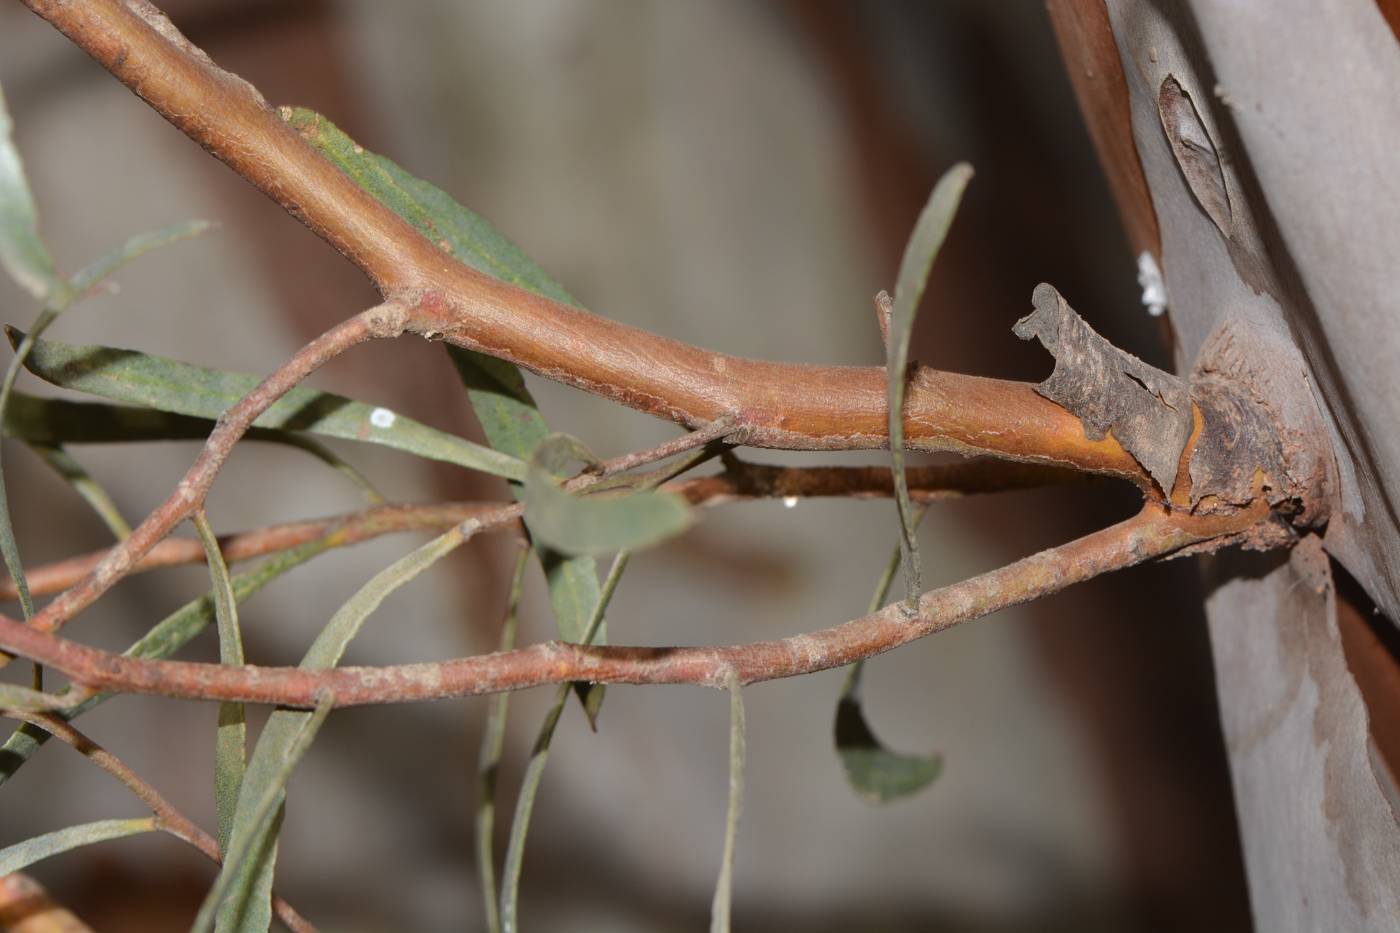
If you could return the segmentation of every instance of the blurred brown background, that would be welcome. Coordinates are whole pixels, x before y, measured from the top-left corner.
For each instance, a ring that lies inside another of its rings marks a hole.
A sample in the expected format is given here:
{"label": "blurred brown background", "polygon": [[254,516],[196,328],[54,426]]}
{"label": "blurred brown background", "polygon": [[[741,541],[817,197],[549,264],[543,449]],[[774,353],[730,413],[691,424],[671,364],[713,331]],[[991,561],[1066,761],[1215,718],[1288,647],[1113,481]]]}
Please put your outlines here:
{"label": "blurred brown background", "polygon": [[[796,361],[877,364],[881,356],[870,296],[891,285],[906,235],[939,173],[965,158],[977,171],[923,307],[913,355],[936,368],[1033,381],[1049,374],[1050,356],[1010,334],[1037,282],[1051,281],[1106,338],[1160,366],[1168,359],[1138,298],[1134,267],[1038,0],[769,0],[448,2],[188,2],[164,7],[195,42],[278,104],[306,105],[495,222],[595,312],[729,353]],[[895,748],[943,750],[946,774],[921,797],[873,810],[845,790],[829,737],[839,672],[749,690],[749,789],[737,860],[736,927],[781,930],[1247,930],[1249,922],[1194,563],[1185,561],[1127,571],[877,659],[867,678],[871,724]],[[134,347],[224,368],[266,372],[307,339],[375,300],[353,267],[171,128],[27,11],[0,6],[0,73],[52,247],[70,269],[136,230],[199,215],[223,227],[122,272],[122,292],[74,309],[51,332],[60,340]],[[571,707],[557,736],[527,852],[523,912],[526,929],[703,929],[723,834],[727,701],[700,691],[612,688],[595,736]],[[292,784],[278,889],[326,931],[481,929],[470,837],[472,769],[484,702],[336,713]],[[820,628],[859,614],[895,537],[888,502],[726,506],[682,539],[634,562],[608,616],[616,643],[732,643]],[[1100,487],[1020,493],[935,507],[922,529],[929,584],[952,581],[1100,527],[1134,508],[1132,490]],[[501,540],[476,543],[383,607],[352,648],[349,663],[390,663],[486,651],[495,640],[511,549]],[[60,857],[34,873],[100,931],[186,929],[212,871],[172,840],[141,838]],[[84,719],[85,727],[204,825],[212,826],[212,708],[125,698]],[[360,580],[412,546],[400,538],[328,557],[270,588],[242,613],[251,660],[288,664]],[[359,349],[316,377],[316,383],[457,432],[478,432],[441,349],[411,339]],[[210,511],[219,532],[356,508],[355,496],[298,453],[245,446],[216,485]],[[79,821],[140,812],[139,804],[62,748],[47,748],[0,792],[0,845]],[[26,451],[4,448],[22,551],[30,565],[104,545],[102,529]],[[195,568],[130,580],[71,627],[72,636],[118,649],[207,584],[204,570]],[[673,436],[676,429],[534,379],[545,416],[607,457]],[[158,502],[195,455],[192,445],[78,452],[134,519]],[[345,447],[392,499],[501,497],[504,487],[451,468]],[[546,699],[525,694],[513,706],[502,802],[503,824]],[[523,637],[548,638],[551,621],[532,577]],[[4,320],[24,325],[35,309],[4,282]],[[209,638],[189,656],[217,655]],[[855,454],[823,461],[881,462]]]}

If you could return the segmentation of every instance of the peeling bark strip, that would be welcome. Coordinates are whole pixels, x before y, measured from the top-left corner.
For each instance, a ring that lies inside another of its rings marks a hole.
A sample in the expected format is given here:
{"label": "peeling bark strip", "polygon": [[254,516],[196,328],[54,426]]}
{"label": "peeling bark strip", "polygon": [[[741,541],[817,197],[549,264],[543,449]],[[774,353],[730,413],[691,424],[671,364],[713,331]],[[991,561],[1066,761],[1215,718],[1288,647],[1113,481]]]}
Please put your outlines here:
{"label": "peeling bark strip", "polygon": [[1033,294],[1034,313],[1015,324],[1014,332],[1022,339],[1038,338],[1057,360],[1053,374],[1035,390],[1080,418],[1087,438],[1101,441],[1108,432],[1145,468],[1166,494],[1171,495],[1181,456],[1193,430],[1193,415],[1187,382],[1150,366],[1110,344],[1087,325],[1052,286],[1042,283]]}
{"label": "peeling bark strip", "polygon": [[1159,92],[1159,112],[1163,127],[1178,164],[1199,204],[1227,238],[1232,233],[1233,214],[1220,157],[1207,128],[1190,95],[1174,75],[1170,75],[1162,82]]}

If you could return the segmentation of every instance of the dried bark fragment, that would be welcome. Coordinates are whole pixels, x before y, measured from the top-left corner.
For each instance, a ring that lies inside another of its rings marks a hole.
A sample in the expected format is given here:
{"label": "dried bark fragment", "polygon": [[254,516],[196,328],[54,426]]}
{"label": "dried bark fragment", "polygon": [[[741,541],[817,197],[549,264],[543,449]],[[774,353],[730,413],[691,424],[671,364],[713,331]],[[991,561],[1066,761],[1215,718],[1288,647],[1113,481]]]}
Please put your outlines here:
{"label": "dried bark fragment", "polygon": [[1188,383],[1151,366],[1111,345],[1084,322],[1050,284],[1040,284],[1033,295],[1036,312],[1018,322],[1013,331],[1024,340],[1037,336],[1056,359],[1055,372],[1035,390],[1080,418],[1087,438],[1100,441],[1111,430],[1115,439],[1142,465],[1167,495],[1171,494],[1181,456],[1194,428]]}
{"label": "dried bark fragment", "polygon": [[1168,75],[1159,88],[1159,114],[1173,153],[1191,190],[1204,210],[1227,237],[1232,233],[1233,213],[1220,157],[1209,132],[1191,97],[1176,76]]}

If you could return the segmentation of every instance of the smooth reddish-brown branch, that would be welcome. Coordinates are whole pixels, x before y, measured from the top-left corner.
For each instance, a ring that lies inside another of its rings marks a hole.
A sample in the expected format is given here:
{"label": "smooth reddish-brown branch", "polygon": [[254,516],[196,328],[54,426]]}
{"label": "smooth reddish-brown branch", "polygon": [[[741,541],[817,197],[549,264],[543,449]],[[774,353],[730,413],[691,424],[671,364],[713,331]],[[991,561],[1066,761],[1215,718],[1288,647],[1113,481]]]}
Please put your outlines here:
{"label": "smooth reddish-brown branch", "polygon": [[[32,724],[65,743],[121,782],[152,810],[156,827],[196,848],[216,864],[221,864],[220,848],[217,841],[174,807],[151,785],[113,755],[62,718],[51,713],[2,710],[5,717]],[[316,933],[315,928],[279,896],[273,893],[273,906],[278,918],[296,933]]]}
{"label": "smooth reddish-brown branch", "polygon": [[441,662],[374,668],[358,667],[312,670],[142,660],[100,651],[0,616],[0,648],[55,669],[90,692],[134,692],[193,699],[233,700],[313,708],[319,690],[334,690],[337,705],[346,706],[420,701],[506,691],[572,681],[639,684],[659,683],[722,686],[732,670],[743,684],[800,675],[849,664],[994,611],[1052,594],[1074,583],[1188,547],[1223,544],[1271,517],[1268,504],[1258,499],[1250,507],[1230,515],[1191,516],[1150,503],[1133,519],[982,575],[923,595],[916,617],[908,618],[900,605],[823,631],[772,641],[722,647],[662,648],[586,646],[551,642],[513,651]]}
{"label": "smooth reddish-brown branch", "polygon": [[[139,6],[149,21],[118,0],[67,3],[54,0],[24,1],[185,133],[261,189],[353,261],[388,296],[405,295],[414,305],[405,329],[501,357],[547,377],[693,428],[732,416],[736,443],[795,449],[877,448],[887,445],[888,406],[884,369],[872,367],[828,367],[768,363],[716,354],[613,322],[510,286],[459,263],[358,186],[297,135],[250,84],[218,68],[146,5]],[[1155,496],[1152,484],[1136,461],[1111,436],[1089,441],[1078,419],[1025,384],[918,369],[913,373],[907,397],[906,443],[912,448],[989,454],[1127,476]]]}
{"label": "smooth reddish-brown branch", "polygon": [[129,573],[142,558],[202,504],[207,491],[235,445],[255,419],[291,389],[335,355],[375,337],[398,336],[408,309],[401,301],[391,301],[350,318],[307,345],[220,417],[198,457],[169,497],[139,525],[125,541],[111,549],[80,582],[62,594],[31,619],[29,624],[42,631],[53,631]]}
{"label": "smooth reddish-brown branch", "polygon": [[[229,564],[296,547],[335,532],[335,546],[353,545],[384,534],[414,531],[440,531],[501,507],[497,502],[377,505],[358,512],[318,520],[283,523],[219,538],[221,550]],[[681,494],[694,506],[703,508],[746,499],[833,496],[859,498],[892,496],[893,482],[888,467],[789,467],[755,464],[730,458],[725,473],[668,482],[661,488]],[[911,498],[916,501],[1050,485],[1092,481],[1093,475],[1067,469],[982,458],[951,464],[908,468]],[[80,582],[111,550],[104,550],[38,567],[26,573],[32,595],[50,595]],[[192,538],[169,538],[158,543],[130,569],[131,573],[204,562],[207,554],[199,541]],[[609,475],[658,458],[655,450],[630,454],[609,463]],[[0,602],[18,598],[13,580],[0,580]],[[507,524],[483,529],[496,532],[513,526]],[[693,434],[676,440],[693,440]]]}

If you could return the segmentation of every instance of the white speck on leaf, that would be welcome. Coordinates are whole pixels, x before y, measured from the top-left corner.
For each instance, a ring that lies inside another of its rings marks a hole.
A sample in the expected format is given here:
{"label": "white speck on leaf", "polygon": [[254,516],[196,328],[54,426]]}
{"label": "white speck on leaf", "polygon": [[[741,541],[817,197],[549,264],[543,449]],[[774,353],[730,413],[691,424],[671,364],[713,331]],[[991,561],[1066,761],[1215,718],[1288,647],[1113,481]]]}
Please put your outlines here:
{"label": "white speck on leaf", "polygon": [[377,407],[370,413],[369,420],[372,426],[386,429],[392,427],[396,419],[395,413],[388,409],[381,407]]}

